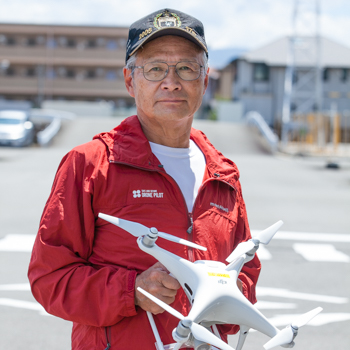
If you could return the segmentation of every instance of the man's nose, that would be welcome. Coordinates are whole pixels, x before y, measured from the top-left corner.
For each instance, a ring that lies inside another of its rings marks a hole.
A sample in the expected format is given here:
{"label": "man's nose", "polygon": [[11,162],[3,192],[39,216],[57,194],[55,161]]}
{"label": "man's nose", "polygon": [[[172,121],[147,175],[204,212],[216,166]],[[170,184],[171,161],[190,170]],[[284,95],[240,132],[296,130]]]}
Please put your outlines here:
{"label": "man's nose", "polygon": [[168,72],[166,76],[163,80],[161,85],[162,89],[169,90],[169,91],[180,90],[181,88],[181,79],[176,72],[176,70],[174,66],[169,66]]}

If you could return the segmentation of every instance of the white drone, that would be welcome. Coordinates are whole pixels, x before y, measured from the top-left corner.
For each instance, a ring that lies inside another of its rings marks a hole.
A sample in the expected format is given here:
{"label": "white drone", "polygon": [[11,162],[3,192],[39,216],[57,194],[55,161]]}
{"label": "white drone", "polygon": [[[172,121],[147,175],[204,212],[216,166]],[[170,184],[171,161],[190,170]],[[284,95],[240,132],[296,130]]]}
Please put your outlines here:
{"label": "white drone", "polygon": [[[226,260],[230,264],[226,265],[221,262],[205,260],[198,260],[193,263],[159,247],[155,242],[159,237],[201,250],[206,250],[206,248],[172,235],[160,232],[155,228],[149,228],[140,224],[100,213],[99,217],[125,230],[137,238],[137,242],[141,250],[153,256],[164,265],[179,282],[189,299],[192,306],[190,312],[186,317],[167,304],[140,288],[138,290],[165,310],[180,320],[178,326],[173,331],[172,336],[176,343],[173,350],[178,350],[184,345],[190,345],[197,349],[210,349],[210,345],[225,350],[235,350],[230,346],[220,339],[215,324],[235,324],[240,326],[240,334],[237,345],[236,350],[241,350],[250,328],[254,329],[272,338],[263,346],[267,350],[279,345],[289,348],[294,347],[294,340],[300,327],[305,325],[323,309],[319,307],[302,315],[290,325],[281,330],[272,325],[262,313],[242,294],[237,285],[237,278],[244,264],[253,259],[260,243],[267,245],[282,225],[282,220],[278,222],[261,232],[255,237],[239,244]],[[159,350],[164,349],[159,337],[154,330]],[[153,318],[148,314],[153,329]],[[215,335],[209,330],[210,326],[214,331]]]}

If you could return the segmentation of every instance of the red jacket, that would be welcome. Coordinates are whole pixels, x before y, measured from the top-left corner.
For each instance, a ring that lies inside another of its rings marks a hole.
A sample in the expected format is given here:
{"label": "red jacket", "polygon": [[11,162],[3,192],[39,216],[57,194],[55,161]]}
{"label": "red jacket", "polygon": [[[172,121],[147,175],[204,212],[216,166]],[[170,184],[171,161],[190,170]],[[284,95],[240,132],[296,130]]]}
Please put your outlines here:
{"label": "red jacket", "polygon": [[[160,239],[156,243],[176,254],[192,261],[202,259],[224,261],[239,242],[249,239],[250,235],[245,206],[242,196],[238,171],[234,163],[227,159],[212,146],[203,133],[192,128],[191,137],[204,153],[206,160],[206,173],[192,212],[188,212],[184,198],[177,184],[165,171],[151,151],[148,141],[143,133],[137,117],[133,115],[110,132],[95,136],[93,141],[75,148],[61,160],[50,195],[43,212],[37,237],[34,246],[28,273],[33,295],[49,313],[73,322],[72,345],[73,350],[102,350],[106,348],[106,333],[110,335],[111,349],[134,349],[155,350],[155,340],[145,312],[134,305],[134,286],[136,275],[153,265],[157,260],[139,249],[134,236],[97,217],[100,212],[137,222],[200,244],[209,249],[205,252]],[[256,257],[245,265],[240,275],[246,296],[252,303],[256,302],[255,287],[260,270],[260,261]],[[179,324],[176,318],[166,312],[154,316],[163,344],[173,343],[171,332]],[[172,306],[186,316],[189,310],[189,302],[181,288]],[[237,326],[219,326],[222,333],[237,332]],[[193,220],[192,234],[186,233]]]}

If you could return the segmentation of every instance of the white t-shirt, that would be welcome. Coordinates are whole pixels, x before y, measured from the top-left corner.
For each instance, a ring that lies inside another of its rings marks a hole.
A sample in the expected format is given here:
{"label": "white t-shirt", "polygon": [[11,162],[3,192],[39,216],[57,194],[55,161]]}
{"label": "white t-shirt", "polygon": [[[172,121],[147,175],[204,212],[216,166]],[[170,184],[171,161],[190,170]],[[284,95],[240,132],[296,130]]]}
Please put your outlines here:
{"label": "white t-shirt", "polygon": [[149,142],[153,152],[164,167],[165,171],[174,179],[180,188],[184,196],[189,212],[192,212],[193,205],[203,180],[206,162],[203,153],[195,143],[190,139],[190,148],[174,148],[165,146],[151,142]]}

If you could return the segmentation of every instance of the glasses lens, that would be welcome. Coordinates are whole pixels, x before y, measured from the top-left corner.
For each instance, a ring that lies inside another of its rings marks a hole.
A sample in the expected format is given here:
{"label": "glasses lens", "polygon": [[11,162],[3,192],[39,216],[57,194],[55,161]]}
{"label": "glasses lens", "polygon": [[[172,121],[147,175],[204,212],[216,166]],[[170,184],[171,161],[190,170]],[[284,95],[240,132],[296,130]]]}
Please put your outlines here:
{"label": "glasses lens", "polygon": [[144,75],[147,80],[154,81],[159,81],[163,79],[166,75],[168,69],[168,65],[166,63],[158,62],[151,62],[153,63],[148,63],[144,65]]}
{"label": "glasses lens", "polygon": [[200,72],[201,66],[196,62],[180,62],[176,64],[176,70],[181,79],[189,81],[189,80],[193,80],[197,79],[200,75],[201,71]]}

